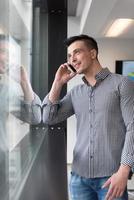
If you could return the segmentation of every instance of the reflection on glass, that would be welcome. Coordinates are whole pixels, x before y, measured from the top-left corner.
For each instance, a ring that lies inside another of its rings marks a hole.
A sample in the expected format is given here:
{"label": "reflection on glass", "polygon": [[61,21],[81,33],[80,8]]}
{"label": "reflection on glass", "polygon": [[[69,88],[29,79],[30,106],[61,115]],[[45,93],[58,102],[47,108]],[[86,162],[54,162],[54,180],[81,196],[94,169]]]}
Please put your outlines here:
{"label": "reflection on glass", "polygon": [[0,97],[1,101],[0,108],[0,134],[1,132],[0,148],[4,151],[8,149],[7,135],[6,132],[6,121],[8,114],[8,107],[9,103],[8,94],[8,80],[7,76],[8,64],[8,49],[7,40],[5,36],[1,35],[0,36]]}
{"label": "reflection on glass", "polygon": [[[0,177],[1,183],[0,192],[2,196],[3,199],[8,199],[8,193],[5,192],[8,190],[8,170],[7,166],[8,162],[8,143],[7,136],[6,125],[8,114],[8,107],[9,103],[8,96],[8,82],[6,74],[7,73],[8,65],[8,49],[7,40],[5,36],[1,35],[0,38],[0,97],[1,101],[0,108]],[[6,193],[7,195],[4,194]]]}
{"label": "reflection on glass", "polygon": [[[31,70],[31,59],[30,55],[31,51],[31,32],[32,10],[32,1],[12,0],[1,0],[0,3],[0,101],[0,167],[0,200],[15,200],[19,199],[19,193],[22,189],[26,175],[35,155],[36,155],[35,150],[36,148],[36,153],[41,143],[42,139],[38,137],[33,145],[30,134],[29,133],[30,129],[30,125],[21,117],[22,108],[22,104],[25,100],[25,98],[30,101],[33,99],[33,95],[32,90],[29,79]],[[26,94],[25,82],[27,82],[28,87],[28,91],[31,91],[31,93]],[[22,67],[22,65],[26,67]]]}
{"label": "reflection on glass", "polygon": [[[0,35],[0,51],[1,49],[0,58],[0,78],[1,76],[0,83],[0,88],[1,102],[2,102],[0,106],[1,112],[1,130],[2,138],[3,138],[1,146],[3,145],[4,147],[10,151],[14,148],[19,141],[25,136],[29,130],[29,125],[22,122],[13,115],[12,113],[16,111],[16,112],[20,113],[21,111],[21,102],[24,98],[23,89],[22,91],[21,83],[22,73],[23,67],[20,66],[20,48],[15,41],[13,42],[10,37],[8,39],[5,35]],[[23,132],[22,129],[22,125],[23,127]]]}

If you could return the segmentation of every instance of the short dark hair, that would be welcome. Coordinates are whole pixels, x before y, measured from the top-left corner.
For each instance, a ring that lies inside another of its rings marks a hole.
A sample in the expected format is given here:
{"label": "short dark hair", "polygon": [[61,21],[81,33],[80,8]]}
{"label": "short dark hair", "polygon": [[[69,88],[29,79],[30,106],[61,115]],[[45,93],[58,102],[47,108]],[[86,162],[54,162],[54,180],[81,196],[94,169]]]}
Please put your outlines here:
{"label": "short dark hair", "polygon": [[95,39],[87,35],[81,34],[82,35],[78,35],[70,37],[65,40],[65,44],[68,48],[73,42],[78,41],[84,41],[88,48],[92,48],[96,50],[96,51],[98,55],[98,47],[97,43]]}

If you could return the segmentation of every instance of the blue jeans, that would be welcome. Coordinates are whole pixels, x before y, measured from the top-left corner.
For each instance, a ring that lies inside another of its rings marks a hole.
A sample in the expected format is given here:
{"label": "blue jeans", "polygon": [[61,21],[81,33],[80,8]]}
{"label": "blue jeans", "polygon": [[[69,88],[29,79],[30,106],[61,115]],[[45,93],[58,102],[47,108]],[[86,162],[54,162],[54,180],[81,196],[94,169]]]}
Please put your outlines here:
{"label": "blue jeans", "polygon": [[[108,190],[107,188],[103,189],[102,190],[102,185],[106,182],[109,177],[95,178],[85,178],[81,177],[73,172],[71,173],[70,186],[69,184],[70,190],[71,200],[105,200],[105,196],[106,196]],[[127,188],[126,190],[121,198],[117,198],[114,200],[128,200]]]}

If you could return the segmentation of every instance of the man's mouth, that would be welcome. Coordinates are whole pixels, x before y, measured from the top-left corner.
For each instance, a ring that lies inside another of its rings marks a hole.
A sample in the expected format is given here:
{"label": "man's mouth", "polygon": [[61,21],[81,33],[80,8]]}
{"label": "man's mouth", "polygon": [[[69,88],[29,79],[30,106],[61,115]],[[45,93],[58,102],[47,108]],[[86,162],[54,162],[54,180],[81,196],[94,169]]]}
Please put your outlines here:
{"label": "man's mouth", "polygon": [[75,69],[78,69],[80,65],[80,63],[78,63],[74,65]]}

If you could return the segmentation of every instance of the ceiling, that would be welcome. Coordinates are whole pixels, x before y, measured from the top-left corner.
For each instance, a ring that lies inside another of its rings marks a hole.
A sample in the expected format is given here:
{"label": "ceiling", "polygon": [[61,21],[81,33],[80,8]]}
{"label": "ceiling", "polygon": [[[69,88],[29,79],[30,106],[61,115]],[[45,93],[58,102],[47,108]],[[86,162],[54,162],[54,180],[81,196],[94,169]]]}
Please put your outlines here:
{"label": "ceiling", "polygon": [[[133,18],[134,20],[134,0],[84,0],[68,0],[68,15],[74,17],[74,19],[79,17],[80,23],[80,32],[84,34],[88,34],[93,36],[97,38],[101,38],[105,37],[105,32],[115,19],[120,18]],[[126,30],[122,35],[118,36],[118,38],[134,38],[134,24]]]}
{"label": "ceiling", "polygon": [[[60,0],[56,1],[52,0],[21,0],[28,4],[34,2],[43,2],[43,5],[46,5],[46,7],[51,7],[51,9],[60,9],[64,9],[66,6],[66,1],[69,1],[67,2],[68,8],[68,14],[69,18],[70,16],[77,20],[77,23],[79,20],[80,28],[80,33],[87,34],[92,36],[96,38],[104,38],[105,36],[105,32],[115,19],[120,18],[133,18],[134,20],[134,0]],[[132,26],[125,31],[122,35],[118,36],[118,38],[133,38],[134,40],[134,23],[133,26]],[[17,22],[13,24],[17,27]]]}

